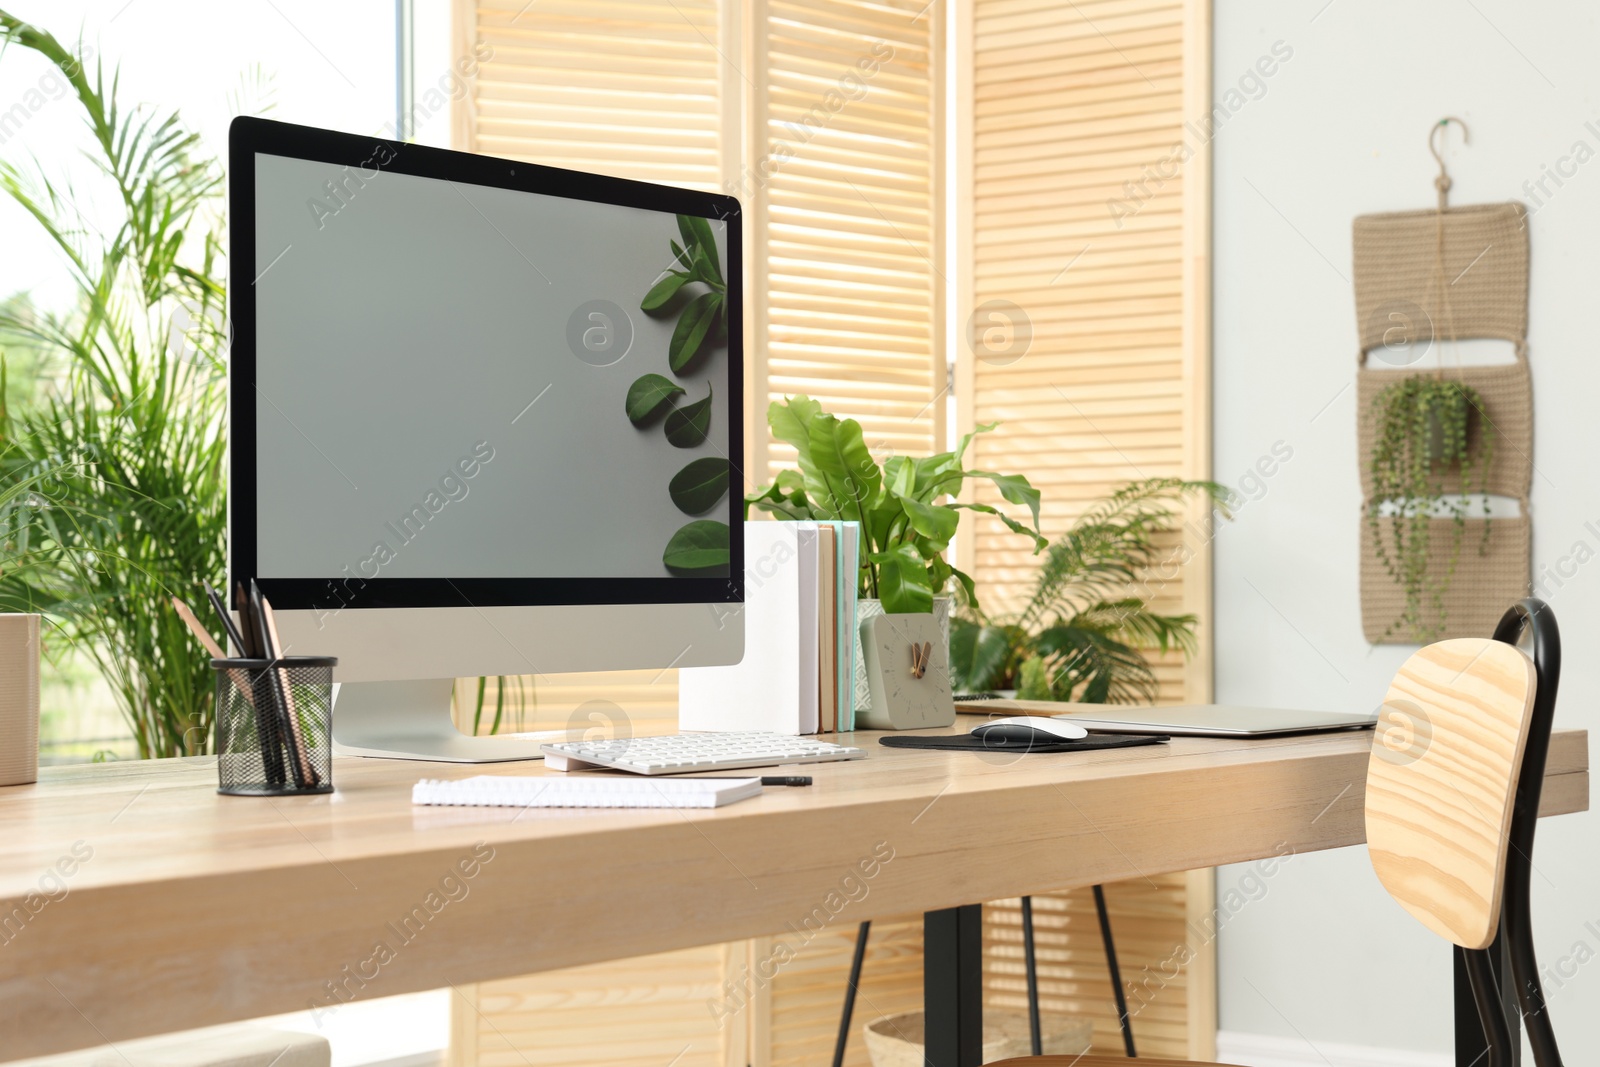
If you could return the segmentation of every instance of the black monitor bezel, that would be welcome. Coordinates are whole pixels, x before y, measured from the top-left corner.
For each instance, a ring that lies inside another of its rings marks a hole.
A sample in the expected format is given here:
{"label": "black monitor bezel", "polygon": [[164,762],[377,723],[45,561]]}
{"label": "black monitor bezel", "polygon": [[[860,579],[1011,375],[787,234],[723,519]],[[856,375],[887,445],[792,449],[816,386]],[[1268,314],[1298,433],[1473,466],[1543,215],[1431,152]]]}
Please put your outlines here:
{"label": "black monitor bezel", "polygon": [[[730,502],[730,564],[727,576],[434,578],[363,577],[353,583],[344,575],[309,578],[263,578],[257,574],[256,406],[253,401],[256,372],[255,288],[241,281],[256,262],[255,219],[255,155],[264,154],[369,169],[382,158],[381,170],[460,183],[698,216],[725,221],[728,289],[728,456],[742,458],[744,446],[742,236],[740,203],[734,197],[243,116],[232,121],[229,134],[228,219],[230,276],[241,280],[228,289],[232,338],[229,371],[229,584],[255,579],[277,610],[658,604],[743,603],[743,509],[737,495]],[[734,458],[730,490],[736,494],[743,484],[742,459]]]}

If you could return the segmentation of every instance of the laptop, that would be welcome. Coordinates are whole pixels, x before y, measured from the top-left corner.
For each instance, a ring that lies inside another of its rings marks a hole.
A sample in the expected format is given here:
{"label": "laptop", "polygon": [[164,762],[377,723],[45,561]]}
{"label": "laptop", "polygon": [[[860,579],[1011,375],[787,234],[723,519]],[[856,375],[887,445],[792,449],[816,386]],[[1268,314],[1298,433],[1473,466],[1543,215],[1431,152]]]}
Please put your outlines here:
{"label": "laptop", "polygon": [[1271,737],[1322,732],[1371,729],[1377,721],[1377,710],[1360,713],[1335,713],[1307,710],[1245,707],[1233,705],[1199,705],[1150,707],[995,699],[957,703],[958,711],[990,715],[1044,715],[1067,719],[1092,731],[1183,736],[1246,738]]}

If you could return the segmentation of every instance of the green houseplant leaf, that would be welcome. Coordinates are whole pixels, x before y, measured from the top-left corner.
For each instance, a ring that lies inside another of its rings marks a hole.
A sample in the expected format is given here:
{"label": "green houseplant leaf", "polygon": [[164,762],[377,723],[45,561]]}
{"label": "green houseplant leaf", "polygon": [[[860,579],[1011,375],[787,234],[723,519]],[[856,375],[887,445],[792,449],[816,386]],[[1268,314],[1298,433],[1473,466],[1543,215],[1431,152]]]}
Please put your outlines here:
{"label": "green houseplant leaf", "polygon": [[772,402],[768,409],[768,421],[774,437],[796,448],[802,466],[810,463],[810,420],[821,413],[821,404],[803,395],[788,399],[784,402]]}
{"label": "green houseplant leaf", "polygon": [[673,572],[688,575],[712,575],[725,574],[730,564],[731,531],[727,524],[711,520],[696,520],[683,526],[671,537],[663,555],[663,564]]}
{"label": "green houseplant leaf", "polygon": [[[959,524],[958,505],[943,499],[959,491],[968,473],[961,468],[962,457],[974,434],[965,435],[956,451],[919,459],[891,455],[880,469],[858,423],[823,412],[819,403],[800,394],[768,406],[768,420],[773,436],[795,448],[798,470],[782,472],[774,486],[754,492],[746,498],[746,514],[751,506],[783,517],[859,521],[863,527],[862,566],[858,579],[859,595],[903,603],[922,603],[921,591],[927,588],[930,597],[945,592],[952,581],[959,582],[967,602],[975,608],[977,599],[970,577],[955,570],[942,558]],[[999,516],[1010,528],[1031,537],[1037,552],[1046,544],[1037,531],[1039,494],[1023,476],[980,473],[995,482],[1005,499],[1029,507],[1032,528],[986,504],[970,508]],[[918,559],[922,578],[913,582],[899,571]],[[885,567],[895,568],[893,593],[885,593]],[[982,426],[973,433],[987,432],[994,426]]]}
{"label": "green houseplant leaf", "polygon": [[800,462],[801,472],[814,501],[831,508],[831,518],[860,521],[877,495],[882,481],[882,473],[866,446],[860,425],[854,420],[840,420],[832,415],[817,413],[808,420],[808,456]]}
{"label": "green houseplant leaf", "polygon": [[763,491],[751,494],[745,500],[744,517],[748,520],[752,505],[780,518],[803,521],[814,521],[817,517],[813,512],[805,493],[803,480],[799,474],[791,469],[780,472],[772,486]]}
{"label": "green houseplant leaf", "polygon": [[[65,259],[77,293],[74,309],[61,320],[24,321],[0,310],[0,331],[25,333],[57,359],[61,379],[51,394],[0,414],[2,491],[29,484],[22,508],[7,518],[7,565],[0,574],[0,611],[42,612],[103,675],[144,759],[207,752],[213,735],[214,679],[207,657],[172,611],[155,610],[173,595],[191,600],[202,582],[221,584],[225,568],[226,496],[224,419],[225,281],[221,255],[222,171],[176,114],[119,106],[116,78],[47,32],[0,10],[0,56],[8,44],[33,51],[60,71],[88,129],[94,165],[107,186],[104,206],[115,216],[84,216],[72,191],[47,180],[54,167],[38,160],[26,175],[14,156],[0,164],[0,191],[20,204]],[[196,325],[178,346],[169,343],[169,330],[180,307]]]}
{"label": "green houseplant leaf", "polygon": [[968,615],[952,618],[950,664],[953,685],[967,691],[979,692],[1013,687],[1015,672],[1027,650],[1027,633],[1012,625],[986,621]]}
{"label": "green houseplant leaf", "polygon": [[706,440],[710,428],[712,413],[711,407],[713,396],[708,384],[708,396],[702,400],[674,409],[668,413],[664,425],[664,432],[669,443],[678,448],[688,448],[698,446]]}
{"label": "green houseplant leaf", "polygon": [[636,426],[645,425],[670,406],[674,398],[685,394],[685,390],[669,379],[657,374],[645,374],[637,379],[629,388],[626,399],[626,413],[631,423]]}
{"label": "green houseplant leaf", "polygon": [[1023,661],[1018,671],[1017,686],[1017,700],[1028,701],[1053,700],[1054,696],[1049,669],[1045,660],[1041,657],[1035,656]]}
{"label": "green houseplant leaf", "polygon": [[1035,693],[1046,683],[1052,699],[1103,702],[1150,701],[1156,694],[1156,680],[1144,653],[1174,650],[1190,656],[1195,650],[1196,617],[1190,614],[1163,615],[1149,605],[1160,590],[1162,563],[1174,557],[1168,536],[1181,522],[1180,502],[1186,497],[1205,496],[1225,518],[1229,490],[1216,483],[1157,478],[1131,483],[1083,514],[1047,550],[1036,575],[1034,592],[1021,610],[1001,618],[989,618],[970,608],[963,613],[964,626],[974,628],[959,644],[952,638],[952,670],[960,685],[976,689],[1021,688],[1025,663]]}
{"label": "green houseplant leaf", "polygon": [[925,504],[917,500],[902,496],[899,501],[906,514],[909,525],[921,536],[919,550],[924,557],[928,557],[930,552],[936,554],[946,549],[958,526],[959,515],[951,506]]}
{"label": "green houseplant leaf", "polygon": [[874,554],[871,559],[879,568],[878,589],[885,611],[892,614],[905,613],[928,613],[932,611],[933,589],[926,563],[913,545],[901,544],[888,551]]}
{"label": "green houseplant leaf", "polygon": [[983,478],[992,482],[1000,491],[1003,498],[1011,503],[1028,507],[1036,532],[1038,527],[1041,498],[1040,491],[1032,487],[1024,475],[1005,475],[982,471],[966,471],[965,478]]}
{"label": "green houseplant leaf", "polygon": [[684,309],[675,327],[669,346],[669,365],[674,373],[683,373],[693,365],[701,354],[707,338],[718,319],[724,299],[720,293],[708,292],[695,297]]}
{"label": "green houseplant leaf", "polygon": [[1005,513],[987,504],[975,503],[957,503],[950,506],[958,509],[969,510],[995,516],[1013,532],[1029,538],[1034,542],[1036,554],[1047,548],[1049,544],[1048,540],[1038,533]]}
{"label": "green houseplant leaf", "polygon": [[699,515],[711,510],[728,492],[730,469],[729,461],[721,457],[704,457],[691,462],[676,474],[669,484],[669,492],[674,503],[684,514]]}

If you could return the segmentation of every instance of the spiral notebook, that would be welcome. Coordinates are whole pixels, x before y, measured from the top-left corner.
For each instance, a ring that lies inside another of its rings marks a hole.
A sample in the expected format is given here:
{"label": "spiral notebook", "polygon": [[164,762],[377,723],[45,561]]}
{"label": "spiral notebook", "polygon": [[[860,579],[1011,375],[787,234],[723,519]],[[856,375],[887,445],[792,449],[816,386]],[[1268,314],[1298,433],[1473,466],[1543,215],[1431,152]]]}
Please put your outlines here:
{"label": "spiral notebook", "polygon": [[760,778],[664,779],[600,775],[576,777],[487,775],[455,780],[420,780],[413,788],[414,805],[478,806],[538,808],[718,808],[762,793]]}

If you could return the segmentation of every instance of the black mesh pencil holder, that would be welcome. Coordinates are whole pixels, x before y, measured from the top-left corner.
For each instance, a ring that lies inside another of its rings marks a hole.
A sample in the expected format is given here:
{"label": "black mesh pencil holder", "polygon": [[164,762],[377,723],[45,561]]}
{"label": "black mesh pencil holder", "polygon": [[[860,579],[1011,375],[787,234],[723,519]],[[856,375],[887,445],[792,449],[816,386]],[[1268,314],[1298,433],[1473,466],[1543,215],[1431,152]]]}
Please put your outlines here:
{"label": "black mesh pencil holder", "polygon": [[273,796],[332,792],[331,727],[335,657],[300,656],[273,660],[244,658],[212,659],[216,676],[216,751],[218,760],[219,794]]}

